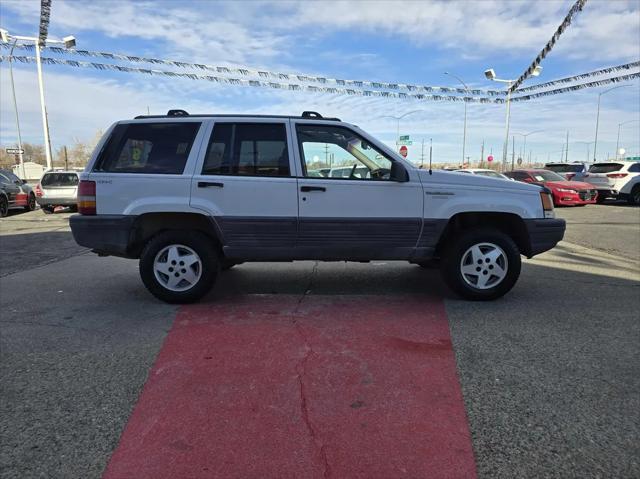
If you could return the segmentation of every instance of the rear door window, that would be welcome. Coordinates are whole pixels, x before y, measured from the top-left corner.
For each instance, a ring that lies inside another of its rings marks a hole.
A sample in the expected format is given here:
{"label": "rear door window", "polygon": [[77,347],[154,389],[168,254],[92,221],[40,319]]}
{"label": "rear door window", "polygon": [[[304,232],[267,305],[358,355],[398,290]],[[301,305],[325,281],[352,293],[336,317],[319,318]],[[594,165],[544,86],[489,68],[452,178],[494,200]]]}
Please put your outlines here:
{"label": "rear door window", "polygon": [[42,178],[40,182],[42,187],[70,187],[77,186],[79,181],[77,174],[73,173],[46,173]]}
{"label": "rear door window", "polygon": [[590,173],[609,173],[621,170],[624,165],[620,163],[601,163],[599,164],[595,164],[590,167],[589,170]]}
{"label": "rear door window", "polygon": [[181,174],[183,172],[196,135],[200,126],[199,122],[160,122],[156,123],[138,123],[117,125],[94,171],[121,173]]}
{"label": "rear door window", "polygon": [[286,128],[285,123],[228,123],[218,122],[214,126],[202,171],[202,175],[223,175],[289,177],[290,173]]}

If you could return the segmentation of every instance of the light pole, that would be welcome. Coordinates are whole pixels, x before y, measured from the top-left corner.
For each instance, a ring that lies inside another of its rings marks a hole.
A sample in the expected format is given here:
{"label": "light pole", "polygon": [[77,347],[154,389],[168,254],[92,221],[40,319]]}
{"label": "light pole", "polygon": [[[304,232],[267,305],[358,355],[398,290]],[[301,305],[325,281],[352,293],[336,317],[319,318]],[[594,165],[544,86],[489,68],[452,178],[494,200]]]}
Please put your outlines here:
{"label": "light pole", "polygon": [[24,165],[23,151],[22,146],[20,126],[19,119],[19,114],[17,104],[14,81],[12,65],[13,61],[13,53],[17,40],[14,40],[10,52],[9,57],[10,77],[12,92],[16,122],[17,133],[18,143],[18,152],[19,162],[21,173],[21,177],[24,179],[26,176]]}
{"label": "light pole", "polygon": [[[497,78],[494,69],[489,69],[484,72],[485,77],[489,80],[508,84],[507,88],[506,111],[506,119],[505,138],[503,150],[503,170],[504,172],[507,160],[508,148],[508,142],[510,119],[511,88],[511,86],[517,80],[506,80]],[[540,75],[543,67],[537,65],[531,75],[531,76],[536,77]]]}
{"label": "light pole", "polygon": [[599,120],[600,106],[601,97],[602,95],[619,88],[629,87],[633,85],[619,85],[612,88],[606,90],[598,94],[597,114],[596,121],[595,137],[594,146],[594,150],[593,161],[596,162],[597,145],[598,139]]}
{"label": "light pole", "polygon": [[379,117],[380,118],[391,118],[396,120],[397,122],[396,146],[398,146],[400,126],[400,120],[409,115],[416,113],[426,111],[424,110],[414,110],[404,113],[405,114],[399,116],[387,115]]}
{"label": "light pole", "polygon": [[615,159],[618,159],[619,151],[619,144],[620,138],[621,126],[625,125],[626,124],[635,122],[640,121],[640,120],[636,119],[637,120],[629,120],[618,124],[618,129],[616,147],[615,155]]}
{"label": "light pole", "polygon": [[595,143],[596,142],[577,141],[572,143],[585,144],[587,147],[587,163],[589,163],[590,159],[590,145]]}
{"label": "light pole", "polygon": [[[45,148],[46,161],[48,170],[52,169],[52,156],[45,102],[41,58],[41,47],[39,43],[39,38],[35,37],[20,36],[14,35],[9,35],[6,30],[1,30],[0,36],[3,41],[14,39],[14,45],[18,40],[33,43],[35,47],[40,100]],[[60,40],[53,40],[47,39],[45,43],[62,44],[66,48],[73,48],[76,44],[76,39],[72,36],[68,36]]]}
{"label": "light pole", "polygon": [[[464,116],[463,135],[462,156],[464,164],[466,145],[466,140],[467,118],[467,103],[468,102],[464,101]],[[469,90],[465,82],[461,78],[454,74],[449,72],[444,72],[445,75],[449,75],[457,79],[463,86],[468,95]]]}
{"label": "light pole", "polygon": [[[524,154],[522,156],[526,157],[526,145],[527,137],[530,135],[541,132],[546,131],[544,130],[534,130],[536,131],[532,131],[525,134],[521,133],[515,133],[513,134],[523,136],[524,140],[523,150]],[[514,166],[512,163],[512,168],[513,170]]]}

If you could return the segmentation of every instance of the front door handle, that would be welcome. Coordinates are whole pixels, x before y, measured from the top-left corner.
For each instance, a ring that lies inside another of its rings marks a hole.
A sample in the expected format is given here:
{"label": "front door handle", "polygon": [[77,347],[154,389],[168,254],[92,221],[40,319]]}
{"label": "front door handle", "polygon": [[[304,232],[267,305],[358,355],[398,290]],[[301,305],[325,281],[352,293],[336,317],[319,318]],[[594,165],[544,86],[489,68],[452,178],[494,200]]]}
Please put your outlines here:
{"label": "front door handle", "polygon": [[317,186],[301,186],[300,190],[303,192],[318,191],[325,192],[326,190],[326,188],[325,187]]}
{"label": "front door handle", "polygon": [[213,182],[199,181],[197,184],[198,188],[215,187],[220,187],[220,188],[224,187],[224,184],[220,182]]}

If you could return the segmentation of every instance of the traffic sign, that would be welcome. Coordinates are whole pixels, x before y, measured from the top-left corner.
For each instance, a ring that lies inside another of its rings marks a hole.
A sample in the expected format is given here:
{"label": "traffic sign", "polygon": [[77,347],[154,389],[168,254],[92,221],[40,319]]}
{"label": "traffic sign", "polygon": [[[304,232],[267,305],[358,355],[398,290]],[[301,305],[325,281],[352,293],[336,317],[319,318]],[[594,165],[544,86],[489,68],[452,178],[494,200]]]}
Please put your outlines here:
{"label": "traffic sign", "polygon": [[399,141],[409,141],[410,139],[410,135],[403,135],[399,136]]}
{"label": "traffic sign", "polygon": [[6,153],[9,154],[13,154],[17,155],[24,154],[24,150],[19,148],[6,148]]}
{"label": "traffic sign", "polygon": [[400,155],[406,158],[408,154],[408,149],[406,145],[402,145],[399,151]]}
{"label": "traffic sign", "polygon": [[411,145],[414,143],[410,140],[400,140],[395,143],[398,145]]}
{"label": "traffic sign", "polygon": [[487,161],[489,162],[492,162],[494,158],[492,155],[490,155],[487,157]]}

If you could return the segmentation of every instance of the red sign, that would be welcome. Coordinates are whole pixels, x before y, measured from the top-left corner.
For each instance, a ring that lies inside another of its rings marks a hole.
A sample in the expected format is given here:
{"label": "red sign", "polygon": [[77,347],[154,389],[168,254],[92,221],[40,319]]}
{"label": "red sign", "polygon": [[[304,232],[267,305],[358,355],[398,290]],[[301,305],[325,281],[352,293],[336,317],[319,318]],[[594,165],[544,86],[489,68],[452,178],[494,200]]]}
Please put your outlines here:
{"label": "red sign", "polygon": [[490,155],[487,157],[487,161],[490,162],[492,162],[494,158],[492,157],[494,156]]}
{"label": "red sign", "polygon": [[408,154],[408,150],[407,146],[403,145],[404,146],[401,146],[399,151],[400,155],[406,158]]}

